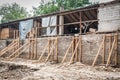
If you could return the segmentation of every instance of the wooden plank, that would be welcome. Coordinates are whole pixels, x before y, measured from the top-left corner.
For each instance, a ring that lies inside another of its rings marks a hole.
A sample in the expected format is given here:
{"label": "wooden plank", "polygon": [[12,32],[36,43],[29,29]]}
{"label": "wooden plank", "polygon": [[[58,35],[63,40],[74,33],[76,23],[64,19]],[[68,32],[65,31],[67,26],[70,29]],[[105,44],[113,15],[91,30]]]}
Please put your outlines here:
{"label": "wooden plank", "polygon": [[15,46],[16,44],[17,46],[17,42],[15,43],[14,44],[10,46],[5,49],[3,49],[5,50],[1,52],[0,55],[1,56],[7,52],[8,51],[14,48]]}
{"label": "wooden plank", "polygon": [[79,40],[76,45],[75,47],[74,54],[73,52],[72,56],[70,60],[70,65],[73,61],[73,59],[77,50],[78,46],[80,42],[80,40]]}
{"label": "wooden plank", "polygon": [[22,48],[24,49],[20,51],[19,54],[15,55],[14,57],[9,59],[8,57],[8,60],[12,60],[16,58],[24,51],[28,48],[30,47],[28,46],[33,44],[33,42],[32,42],[30,43],[26,46],[24,47],[26,48]]}
{"label": "wooden plank", "polygon": [[113,52],[116,41],[115,37],[110,51],[108,57],[106,66],[108,66],[110,64],[110,60]]}
{"label": "wooden plank", "polygon": [[[45,52],[49,45],[49,39],[46,45],[41,54],[41,55],[37,61],[36,61],[32,63],[36,63],[40,62],[40,61],[45,53]],[[48,54],[49,54],[49,53],[48,52]]]}
{"label": "wooden plank", "polygon": [[0,54],[8,48],[14,44],[15,44],[15,40],[16,42],[15,38],[7,47],[3,48],[0,52]]}
{"label": "wooden plank", "polygon": [[96,62],[99,55],[102,48],[102,46],[104,42],[105,37],[104,37],[102,42],[99,48],[94,60],[92,64],[92,66],[94,66]]}
{"label": "wooden plank", "polygon": [[22,46],[18,49],[12,54],[8,57],[7,56],[8,60],[10,58],[19,51],[24,47],[28,45],[30,42],[28,42]]}
{"label": "wooden plank", "polygon": [[61,63],[63,63],[65,60],[71,47],[72,46],[72,53],[73,53],[73,48],[72,44],[73,45],[74,40],[73,38],[64,56]]}
{"label": "wooden plank", "polygon": [[54,46],[53,44],[50,52],[50,55],[49,53],[46,59],[45,62],[47,62],[49,58],[52,53],[52,52],[55,47],[56,42],[55,40]]}

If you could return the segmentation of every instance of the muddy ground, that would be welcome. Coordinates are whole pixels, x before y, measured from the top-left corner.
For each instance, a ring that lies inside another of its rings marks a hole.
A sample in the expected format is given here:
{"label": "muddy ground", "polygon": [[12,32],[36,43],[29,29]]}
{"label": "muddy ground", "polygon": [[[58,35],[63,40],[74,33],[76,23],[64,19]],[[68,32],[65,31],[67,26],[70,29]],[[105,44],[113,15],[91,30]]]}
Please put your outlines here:
{"label": "muddy ground", "polygon": [[106,68],[105,66],[98,66],[92,67],[88,65],[84,65],[84,64],[78,62],[74,64],[68,65],[68,63],[60,64],[55,64],[54,62],[40,63],[35,64],[31,63],[33,61],[16,60],[12,62],[8,61],[1,61],[0,64],[0,80],[120,80],[120,68],[116,68],[110,67]]}

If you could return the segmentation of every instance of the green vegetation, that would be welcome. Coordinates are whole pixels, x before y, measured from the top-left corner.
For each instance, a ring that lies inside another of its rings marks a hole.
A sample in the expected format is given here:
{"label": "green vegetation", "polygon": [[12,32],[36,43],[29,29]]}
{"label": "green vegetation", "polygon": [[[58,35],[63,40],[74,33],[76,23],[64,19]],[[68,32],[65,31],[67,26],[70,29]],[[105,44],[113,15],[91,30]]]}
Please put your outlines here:
{"label": "green vegetation", "polygon": [[21,6],[15,3],[11,3],[13,4],[5,4],[1,6],[0,7],[0,16],[2,16],[1,23],[3,23],[15,20],[25,18],[27,17],[28,13],[24,7],[19,7]]}
{"label": "green vegetation", "polygon": [[43,0],[42,2],[37,8],[33,7],[33,12],[34,16],[41,15],[42,14],[46,14],[59,11],[60,6],[64,6],[64,9],[67,10],[74,9],[80,7],[82,7],[87,4],[91,4],[89,2],[89,0],[52,0],[52,2],[50,3],[45,4]]}
{"label": "green vegetation", "polygon": [[[59,11],[60,7],[64,7],[65,10],[75,9],[76,8],[85,6],[86,4],[88,5],[89,3],[90,5],[89,0],[51,0],[51,2],[45,4],[45,2],[44,2],[45,0],[40,0],[42,1],[38,7],[33,7],[33,11],[31,12],[33,12],[33,16],[37,16],[39,15],[46,14],[50,13],[57,12]],[[13,4],[5,4],[1,6],[0,7],[0,16],[2,17],[1,22],[2,23],[8,22],[11,21],[20,19],[25,18],[28,16],[29,16],[29,15],[25,8],[23,7],[22,7],[16,3],[11,3]]]}

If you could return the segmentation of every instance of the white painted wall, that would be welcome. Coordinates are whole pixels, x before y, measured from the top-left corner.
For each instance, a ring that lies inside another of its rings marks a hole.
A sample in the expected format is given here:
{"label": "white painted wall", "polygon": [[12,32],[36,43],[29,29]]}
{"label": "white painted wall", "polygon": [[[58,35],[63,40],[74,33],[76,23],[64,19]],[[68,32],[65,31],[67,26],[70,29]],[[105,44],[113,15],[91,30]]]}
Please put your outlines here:
{"label": "white painted wall", "polygon": [[100,3],[104,3],[114,1],[116,0],[88,0],[93,3],[99,2]]}
{"label": "white painted wall", "polygon": [[98,15],[99,23],[98,28],[98,32],[108,32],[115,31],[119,29],[120,31],[120,3],[115,3],[117,4],[114,4],[102,6],[98,9],[99,11]]}
{"label": "white painted wall", "polygon": [[99,3],[104,3],[114,1],[116,0],[99,0]]}

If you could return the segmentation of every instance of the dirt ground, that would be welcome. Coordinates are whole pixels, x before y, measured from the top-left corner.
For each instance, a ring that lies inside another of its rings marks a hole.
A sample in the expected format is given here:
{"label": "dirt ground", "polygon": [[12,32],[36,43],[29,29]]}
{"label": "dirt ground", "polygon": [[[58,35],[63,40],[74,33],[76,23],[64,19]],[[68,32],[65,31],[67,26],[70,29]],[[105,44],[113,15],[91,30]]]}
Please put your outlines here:
{"label": "dirt ground", "polygon": [[78,62],[74,64],[68,65],[68,63],[60,64],[55,64],[54,62],[40,63],[35,64],[31,63],[33,61],[29,61],[19,60],[19,59],[12,62],[8,61],[1,61],[0,64],[0,80],[120,80],[120,68],[116,68],[110,67],[106,68],[105,66],[98,66],[92,67],[88,65],[83,64]]}

